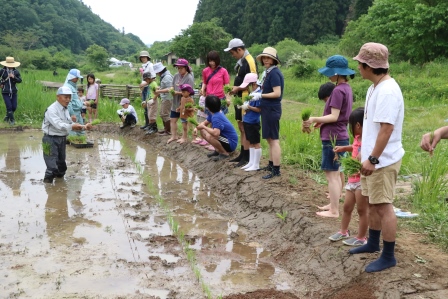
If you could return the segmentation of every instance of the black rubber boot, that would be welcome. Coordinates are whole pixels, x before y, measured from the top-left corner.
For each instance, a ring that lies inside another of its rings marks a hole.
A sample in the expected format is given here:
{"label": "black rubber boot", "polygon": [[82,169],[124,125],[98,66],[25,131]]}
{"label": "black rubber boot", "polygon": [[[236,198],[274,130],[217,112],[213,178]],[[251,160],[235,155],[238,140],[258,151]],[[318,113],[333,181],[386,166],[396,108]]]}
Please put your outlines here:
{"label": "black rubber boot", "polygon": [[264,179],[270,179],[274,177],[279,176],[281,175],[280,170],[280,166],[273,166],[272,169],[272,171],[268,174],[262,177]]}
{"label": "black rubber boot", "polygon": [[11,125],[15,125],[14,113],[13,111],[9,111],[8,114],[8,118],[10,126]]}
{"label": "black rubber boot", "polygon": [[145,135],[150,135],[155,133],[158,132],[157,125],[157,123],[151,123],[153,124],[149,124],[147,132],[146,131]]}
{"label": "black rubber boot", "polygon": [[250,156],[249,158],[250,153],[249,150],[244,150],[243,148],[242,152],[242,156],[240,160],[235,166],[236,167],[241,167],[245,165],[249,162],[249,160]]}
{"label": "black rubber boot", "polygon": [[240,162],[241,159],[243,154],[244,148],[242,145],[240,148],[240,152],[239,156],[229,161],[230,162]]}
{"label": "black rubber boot", "polygon": [[149,124],[149,120],[148,118],[147,111],[145,111],[144,115],[145,121],[145,125],[141,126],[140,129],[144,129],[148,128]]}

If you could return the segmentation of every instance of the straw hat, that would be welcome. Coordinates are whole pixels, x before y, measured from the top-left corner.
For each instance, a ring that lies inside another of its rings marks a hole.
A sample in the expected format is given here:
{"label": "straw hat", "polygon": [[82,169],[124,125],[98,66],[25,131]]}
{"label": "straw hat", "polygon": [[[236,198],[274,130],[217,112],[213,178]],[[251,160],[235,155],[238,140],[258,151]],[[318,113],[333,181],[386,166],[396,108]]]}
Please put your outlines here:
{"label": "straw hat", "polygon": [[0,64],[4,66],[14,68],[20,66],[20,62],[16,62],[14,59],[14,57],[6,57],[6,60],[5,61],[1,61]]}
{"label": "straw hat", "polygon": [[276,49],[272,47],[266,47],[261,54],[256,57],[257,60],[261,62],[262,57],[264,56],[269,57],[273,59],[278,63],[281,64],[281,62],[278,57]]}

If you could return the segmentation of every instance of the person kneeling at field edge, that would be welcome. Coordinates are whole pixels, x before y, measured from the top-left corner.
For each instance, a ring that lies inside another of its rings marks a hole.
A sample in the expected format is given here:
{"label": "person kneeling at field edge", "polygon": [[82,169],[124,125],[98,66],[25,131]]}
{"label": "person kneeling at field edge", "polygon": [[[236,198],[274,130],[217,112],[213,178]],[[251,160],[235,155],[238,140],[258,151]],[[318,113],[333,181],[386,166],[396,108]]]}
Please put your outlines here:
{"label": "person kneeling at field edge", "polygon": [[138,121],[138,119],[137,114],[134,108],[130,103],[129,99],[125,98],[123,98],[120,103],[120,104],[123,108],[117,110],[117,113],[121,120],[122,120],[122,124],[120,126],[121,129],[125,128],[124,127],[129,125],[133,129]]}
{"label": "person kneeling at field edge", "polygon": [[[205,106],[210,112],[210,113],[206,120],[198,125],[197,128],[200,132],[202,137],[215,148],[214,152],[207,155],[209,157],[214,161],[219,161],[228,158],[230,153],[234,151],[238,142],[238,136],[234,128],[230,122],[221,111],[221,100],[216,96],[207,96],[205,100]],[[207,126],[211,123],[211,127]]]}
{"label": "person kneeling at field edge", "polygon": [[44,179],[44,183],[52,183],[55,177],[61,178],[65,175],[67,168],[65,160],[66,154],[66,136],[72,131],[90,130],[92,127],[90,123],[84,125],[73,122],[68,111],[67,107],[71,100],[72,90],[66,86],[61,86],[57,92],[57,101],[50,105],[45,112],[42,127],[44,134],[42,139],[44,160],[47,168],[46,169]]}

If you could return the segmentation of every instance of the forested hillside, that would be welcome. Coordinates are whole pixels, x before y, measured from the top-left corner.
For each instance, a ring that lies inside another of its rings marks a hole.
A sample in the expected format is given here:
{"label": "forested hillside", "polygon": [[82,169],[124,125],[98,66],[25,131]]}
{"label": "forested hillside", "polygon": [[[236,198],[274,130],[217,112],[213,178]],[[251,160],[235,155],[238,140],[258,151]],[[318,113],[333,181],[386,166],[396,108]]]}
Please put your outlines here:
{"label": "forested hillside", "polygon": [[241,38],[249,45],[256,43],[261,44],[265,43],[274,44],[286,38],[291,38],[303,44],[313,44],[323,40],[339,38],[342,34],[349,18],[356,18],[367,12],[368,7],[372,4],[372,0],[279,0],[275,1],[269,0],[200,0],[195,15],[194,22],[202,22],[217,18],[221,19],[221,26],[233,36]]}
{"label": "forested hillside", "polygon": [[[76,54],[85,50],[94,43],[103,47],[111,54],[120,55],[126,55],[137,52],[140,48],[145,46],[139,38],[132,34],[124,34],[120,32],[111,25],[105,22],[80,1],[76,0],[18,0],[12,1],[0,0],[0,6],[3,14],[0,23],[0,43],[4,46],[16,49],[32,50],[44,48],[55,49],[59,51],[68,50]],[[104,5],[108,5],[106,0]]]}

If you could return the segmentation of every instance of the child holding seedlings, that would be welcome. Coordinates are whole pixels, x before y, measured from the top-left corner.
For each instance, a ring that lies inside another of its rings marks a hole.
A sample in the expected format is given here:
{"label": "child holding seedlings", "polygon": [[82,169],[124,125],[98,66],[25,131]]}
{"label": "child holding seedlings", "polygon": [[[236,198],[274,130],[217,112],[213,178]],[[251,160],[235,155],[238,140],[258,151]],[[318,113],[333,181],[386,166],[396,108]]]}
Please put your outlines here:
{"label": "child holding seedlings", "polygon": [[143,80],[144,80],[149,92],[149,96],[147,101],[142,102],[142,106],[146,106],[149,123],[148,127],[145,129],[146,131],[145,135],[150,135],[158,132],[156,118],[157,120],[158,102],[158,95],[156,92],[158,88],[157,82],[155,81],[156,77],[155,73],[147,72],[143,74]]}
{"label": "child holding seedlings", "polygon": [[[245,101],[241,107],[244,112],[243,119],[244,130],[246,134],[246,139],[250,142],[249,153],[249,163],[242,167],[245,171],[255,171],[259,169],[259,164],[261,156],[262,151],[260,141],[260,100],[256,100],[252,101]],[[253,92],[258,89],[257,80],[257,75],[253,73],[248,73],[245,77],[243,82],[240,86],[241,89],[246,89],[251,94],[244,100],[250,100],[252,93]]]}
{"label": "child holding seedlings", "polygon": [[[343,244],[351,246],[360,246],[367,243],[366,235],[368,227],[368,212],[369,206],[368,201],[368,197],[362,195],[360,177],[360,173],[358,172],[348,177],[348,181],[345,187],[346,191],[342,218],[341,227],[339,231],[329,237],[330,241],[338,241],[344,239]],[[360,154],[364,113],[364,108],[360,107],[352,111],[349,118],[349,127],[354,138],[353,144],[346,146],[334,146],[334,153],[345,152],[352,152],[351,159],[357,159]],[[356,237],[349,238],[350,234],[348,228],[355,204],[356,204],[359,217],[358,232]]]}
{"label": "child holding seedlings", "polygon": [[194,95],[194,91],[192,87],[188,84],[181,84],[180,87],[182,94],[181,102],[179,107],[177,108],[176,112],[180,113],[181,123],[182,121],[183,134],[181,139],[176,141],[181,144],[185,143],[188,139],[187,133],[188,129],[188,119],[194,115],[194,99],[190,96]]}
{"label": "child holding seedlings", "polygon": [[[318,92],[318,98],[326,103],[336,85],[331,82],[328,82],[321,85]],[[342,190],[341,188],[341,193],[340,197],[342,197],[345,180],[344,172],[340,169],[340,175]],[[327,197],[329,200],[330,196],[329,193],[327,193]],[[315,127],[316,128],[320,126],[320,124],[316,124]]]}
{"label": "child holding seedlings", "polygon": [[[200,130],[201,136],[211,144],[216,150],[206,156],[210,157],[213,161],[218,161],[229,158],[229,153],[234,151],[238,143],[238,136],[233,126],[221,111],[221,100],[216,96],[206,96],[205,103],[206,107],[210,112],[207,119],[198,125],[196,129]],[[212,127],[208,127],[210,123]]]}
{"label": "child holding seedlings", "polygon": [[85,122],[85,116],[87,112],[86,98],[84,95],[84,90],[83,86],[78,86],[77,89],[78,96],[80,100],[82,103],[81,116],[83,120],[84,124]]}
{"label": "child holding seedlings", "polygon": [[138,121],[137,113],[132,105],[130,105],[130,100],[126,98],[124,98],[120,101],[120,105],[122,106],[122,109],[117,109],[117,113],[123,123],[120,126],[121,129],[129,125],[133,129]]}
{"label": "child holding seedlings", "polygon": [[[149,51],[141,51],[139,57],[139,59],[142,64],[141,71],[142,75],[148,72],[155,75],[153,63],[151,62],[151,58],[148,52]],[[142,102],[147,100],[148,93],[148,87],[145,82],[143,78],[142,79],[141,88]],[[149,119],[147,114],[147,110],[145,107],[144,110],[145,124],[139,128],[144,129],[146,129],[149,125]]]}
{"label": "child holding seedlings", "polygon": [[190,69],[188,60],[180,57],[174,65],[177,68],[178,72],[175,76],[174,74],[172,89],[171,87],[170,92],[173,96],[172,104],[171,108],[170,117],[170,124],[172,137],[167,140],[167,144],[171,142],[178,139],[177,132],[177,121],[180,117],[180,112],[176,112],[180,105],[182,94],[180,87],[183,84],[189,84],[190,86],[194,86],[194,78],[192,74]]}
{"label": "child holding seedlings", "polygon": [[95,76],[92,74],[88,74],[87,77],[87,92],[86,96],[87,100],[87,105],[86,105],[89,112],[89,122],[92,122],[92,120],[96,119],[98,115],[97,109],[99,96],[99,86],[95,81]]}
{"label": "child holding seedlings", "polygon": [[347,146],[349,143],[349,136],[347,130],[348,120],[352,109],[353,99],[352,89],[348,83],[348,76],[354,77],[355,72],[348,67],[348,62],[342,55],[335,55],[328,58],[325,66],[318,71],[329,78],[331,82],[335,82],[336,86],[333,90],[325,105],[323,116],[319,117],[311,117],[302,123],[304,128],[309,128],[311,124],[316,123],[320,128],[320,135],[322,142],[322,164],[321,169],[325,171],[330,195],[330,204],[323,207],[318,207],[323,211],[315,213],[319,216],[326,217],[339,217],[339,200],[342,187],[339,171],[340,164],[338,158],[345,153],[339,151],[336,155],[333,150],[334,146]]}

